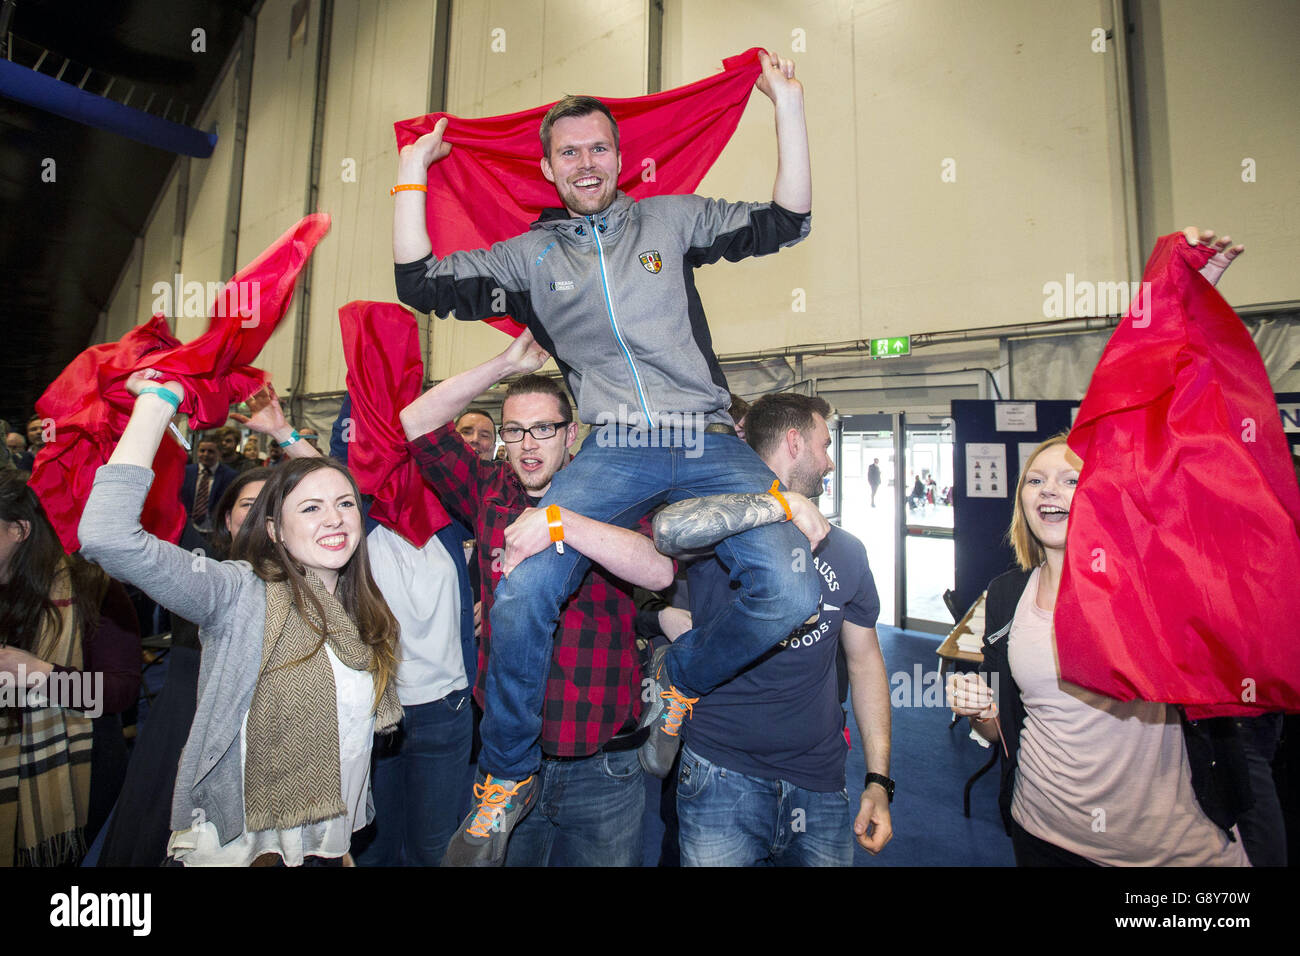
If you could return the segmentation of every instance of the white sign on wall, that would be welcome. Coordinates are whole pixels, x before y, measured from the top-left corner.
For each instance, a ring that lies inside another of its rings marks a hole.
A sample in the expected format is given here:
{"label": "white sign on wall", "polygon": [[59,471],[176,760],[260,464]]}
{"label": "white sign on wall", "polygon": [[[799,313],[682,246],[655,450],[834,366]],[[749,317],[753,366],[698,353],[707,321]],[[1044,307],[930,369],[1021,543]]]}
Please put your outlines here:
{"label": "white sign on wall", "polygon": [[967,443],[965,447],[966,473],[966,496],[972,498],[1006,498],[1007,492],[1006,446],[1000,443]]}
{"label": "white sign on wall", "polygon": [[1034,402],[996,402],[995,407],[995,422],[997,431],[1025,431],[1032,432],[1037,431],[1036,406]]}

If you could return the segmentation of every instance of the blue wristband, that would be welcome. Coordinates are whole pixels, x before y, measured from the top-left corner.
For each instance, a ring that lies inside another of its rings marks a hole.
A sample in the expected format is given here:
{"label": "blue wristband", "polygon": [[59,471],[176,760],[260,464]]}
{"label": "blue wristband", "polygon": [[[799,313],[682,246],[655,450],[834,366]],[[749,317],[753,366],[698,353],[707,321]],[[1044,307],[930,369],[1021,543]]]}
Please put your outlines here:
{"label": "blue wristband", "polygon": [[282,448],[287,448],[300,440],[302,436],[295,429],[291,431],[291,436],[287,441],[277,442],[278,445]]}
{"label": "blue wristband", "polygon": [[180,399],[171,391],[162,387],[153,385],[143,386],[139,391],[139,395],[148,394],[152,394],[158,396],[171,405],[174,410],[179,410]]}

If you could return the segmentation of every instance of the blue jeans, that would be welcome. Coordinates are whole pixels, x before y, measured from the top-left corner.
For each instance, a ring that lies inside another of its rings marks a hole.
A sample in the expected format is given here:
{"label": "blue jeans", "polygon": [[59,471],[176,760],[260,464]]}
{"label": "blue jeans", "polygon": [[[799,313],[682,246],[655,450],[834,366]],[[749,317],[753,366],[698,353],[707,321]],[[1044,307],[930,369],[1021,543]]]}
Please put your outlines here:
{"label": "blue jeans", "polygon": [[611,753],[601,753],[579,760],[543,760],[540,771],[540,789],[535,807],[511,832],[507,849],[506,866],[548,866],[558,836],[564,866],[641,866],[643,825],[646,791],[636,749]]}
{"label": "blue jeans", "polygon": [[[586,576],[591,563],[570,546],[561,556],[551,547],[527,559],[498,584],[490,621],[492,650],[486,678],[480,769],[504,779],[519,781],[537,769],[540,759],[541,710],[554,635],[561,607]],[[749,530],[719,542],[715,552],[740,587],[732,605],[682,636],[671,646],[664,662],[668,681],[688,697],[699,697],[722,684],[774,646],[817,610],[821,587],[806,539],[789,521]],[[554,477],[542,506],[556,503],[595,520],[631,528],[657,504],[716,494],[767,492],[775,477],[746,443],[728,434],[702,433],[700,447],[602,447],[590,437],[578,455]]]}
{"label": "blue jeans", "polygon": [[367,831],[374,830],[374,840],[358,852],[361,833],[354,837],[353,857],[359,866],[439,866],[451,837],[469,810],[473,768],[469,761],[472,732],[472,717],[468,690],[459,690],[438,701],[404,707],[403,723],[390,742],[377,737],[372,766],[372,793],[377,816]]}
{"label": "blue jeans", "polygon": [[808,791],[782,780],[753,777],[731,771],[704,760],[687,746],[682,748],[677,788],[677,808],[682,866],[852,866],[854,841],[850,801],[846,791],[826,792]]}

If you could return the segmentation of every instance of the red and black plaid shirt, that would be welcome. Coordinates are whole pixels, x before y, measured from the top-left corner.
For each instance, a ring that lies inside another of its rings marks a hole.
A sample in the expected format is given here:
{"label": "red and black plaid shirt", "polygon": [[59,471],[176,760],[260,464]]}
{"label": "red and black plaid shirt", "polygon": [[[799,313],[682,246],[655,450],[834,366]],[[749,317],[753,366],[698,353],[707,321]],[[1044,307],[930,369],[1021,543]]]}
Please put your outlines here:
{"label": "red and black plaid shirt", "polygon": [[[555,638],[543,707],[542,751],[555,756],[588,756],[640,716],[641,663],[635,645],[635,608],[631,585],[594,564],[577,591],[563,606]],[[509,465],[501,461],[483,462],[450,424],[408,443],[414,460],[450,515],[474,532],[482,592],[482,630],[475,698],[482,707],[490,644],[490,613],[500,572],[505,529],[533,503]],[[642,520],[641,533],[651,534],[648,518]]]}

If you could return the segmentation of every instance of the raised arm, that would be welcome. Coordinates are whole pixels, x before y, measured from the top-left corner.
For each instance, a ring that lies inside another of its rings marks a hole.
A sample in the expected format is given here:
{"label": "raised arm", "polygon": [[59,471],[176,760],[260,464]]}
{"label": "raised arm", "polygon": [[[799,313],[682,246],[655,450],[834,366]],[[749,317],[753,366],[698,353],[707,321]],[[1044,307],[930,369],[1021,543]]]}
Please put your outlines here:
{"label": "raised arm", "polygon": [[[867,771],[889,777],[891,742],[891,709],[887,673],[876,630],[844,620],[842,624],[841,636],[849,671],[853,709],[865,754]],[[855,835],[860,845],[874,855],[893,837],[888,795],[881,784],[872,783],[863,792],[854,826]]]}
{"label": "raised arm", "polygon": [[530,331],[525,330],[500,354],[473,368],[446,379],[427,391],[398,414],[407,439],[412,440],[435,430],[450,421],[478,395],[502,379],[512,375],[536,371],[549,359],[550,355],[535,342]]}
{"label": "raised arm", "polygon": [[[425,222],[426,193],[421,190],[402,190],[394,194],[393,262],[400,264],[418,261],[429,255],[432,250]],[[445,117],[438,121],[433,131],[402,148],[399,153],[398,184],[426,186],[427,182],[427,170],[430,165],[448,155],[453,147],[441,139],[448,122]]]}
{"label": "raised arm", "polygon": [[794,61],[760,51],[761,72],[755,86],[774,102],[778,156],[777,173],[773,191],[772,201],[793,213],[811,212],[811,173],[802,84],[794,77],[795,67]]}
{"label": "raised arm", "polygon": [[[753,528],[786,520],[785,509],[775,495],[768,493],[736,493],[689,499],[665,507],[654,518],[654,543],[659,552],[674,557],[679,557],[706,552],[724,538]],[[793,523],[805,534],[814,550],[829,532],[829,524],[814,503],[798,493],[787,491],[782,493],[790,507]]]}
{"label": "raised arm", "polygon": [[164,398],[150,392],[139,394],[142,387],[161,387],[180,399],[184,388],[177,382],[158,383],[159,374],[150,370],[131,375],[125,388],[137,397],[130,419],[108,463],[98,470],[78,528],[82,556],[100,565],[111,577],[137,585],[160,604],[204,628],[235,604],[244,575],[230,562],[217,562],[164,541],[145,531],[140,522],[144,502],[153,481],[152,463],[175,408]]}
{"label": "raised arm", "polygon": [[1226,269],[1244,250],[1244,244],[1232,245],[1230,235],[1217,238],[1214,230],[1199,230],[1193,225],[1182,230],[1191,245],[1201,244],[1209,246],[1214,250],[1214,254],[1199,271],[1211,284],[1216,286]]}
{"label": "raised arm", "polygon": [[286,419],[272,383],[268,382],[265,386],[247,400],[251,415],[247,416],[232,412],[230,417],[247,426],[254,432],[267,435],[283,447],[285,457],[322,457],[321,453],[308,441],[295,438],[296,431]]}

